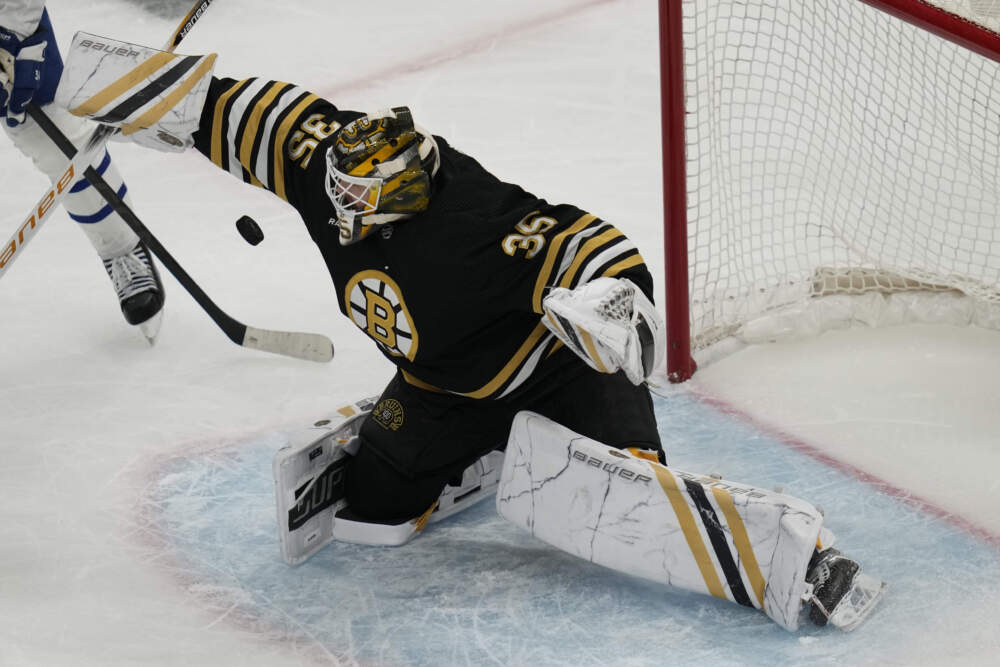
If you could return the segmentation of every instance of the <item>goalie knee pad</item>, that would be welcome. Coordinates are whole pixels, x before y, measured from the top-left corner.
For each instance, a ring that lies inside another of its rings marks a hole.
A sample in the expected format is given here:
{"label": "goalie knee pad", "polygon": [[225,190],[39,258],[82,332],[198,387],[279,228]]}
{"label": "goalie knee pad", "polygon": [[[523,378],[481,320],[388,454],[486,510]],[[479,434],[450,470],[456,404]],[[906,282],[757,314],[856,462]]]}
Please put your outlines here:
{"label": "goalie knee pad", "polygon": [[803,596],[810,590],[805,578],[822,526],[823,517],[815,507],[797,498],[719,479],[684,472],[596,442],[534,413],[522,412],[515,416],[496,499],[498,514],[555,547],[601,565],[633,575],[761,609],[777,623],[792,631],[798,626]]}

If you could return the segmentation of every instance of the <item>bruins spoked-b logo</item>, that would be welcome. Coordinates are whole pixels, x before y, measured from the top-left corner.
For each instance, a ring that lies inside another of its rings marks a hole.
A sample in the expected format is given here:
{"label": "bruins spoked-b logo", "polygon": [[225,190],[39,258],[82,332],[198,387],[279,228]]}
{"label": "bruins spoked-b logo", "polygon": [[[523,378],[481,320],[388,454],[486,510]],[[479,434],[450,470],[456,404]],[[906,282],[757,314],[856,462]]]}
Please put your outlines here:
{"label": "bruins spoked-b logo", "polygon": [[374,270],[366,270],[358,273],[349,280],[345,289],[345,303],[352,321],[370,337],[375,340],[382,349],[390,355],[404,357],[412,362],[416,356],[418,345],[418,336],[411,316],[406,307],[397,284],[387,274]]}
{"label": "bruins spoked-b logo", "polygon": [[397,431],[403,425],[404,419],[404,412],[401,403],[395,399],[384,399],[377,404],[371,414],[373,420],[382,427],[388,430]]}

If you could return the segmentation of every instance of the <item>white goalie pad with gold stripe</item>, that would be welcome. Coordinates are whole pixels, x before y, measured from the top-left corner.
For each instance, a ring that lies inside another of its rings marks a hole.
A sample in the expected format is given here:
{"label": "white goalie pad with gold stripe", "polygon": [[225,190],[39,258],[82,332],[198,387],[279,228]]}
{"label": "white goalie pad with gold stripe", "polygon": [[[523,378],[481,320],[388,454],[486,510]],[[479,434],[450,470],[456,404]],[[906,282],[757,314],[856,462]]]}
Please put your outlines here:
{"label": "white goalie pad with gold stripe", "polygon": [[496,500],[499,514],[557,548],[618,571],[760,609],[781,626],[794,631],[798,626],[803,597],[807,591],[806,572],[822,528],[823,517],[813,505],[791,496],[682,471],[634,456],[580,435],[540,415],[520,411],[512,426]]}
{"label": "white goalie pad with gold stripe", "polygon": [[198,128],[201,114],[211,81],[216,55],[186,56],[110,39],[78,31],[68,52],[63,75],[54,101],[76,115],[119,128],[123,136],[137,143],[160,150],[179,152],[193,146],[193,134]]}

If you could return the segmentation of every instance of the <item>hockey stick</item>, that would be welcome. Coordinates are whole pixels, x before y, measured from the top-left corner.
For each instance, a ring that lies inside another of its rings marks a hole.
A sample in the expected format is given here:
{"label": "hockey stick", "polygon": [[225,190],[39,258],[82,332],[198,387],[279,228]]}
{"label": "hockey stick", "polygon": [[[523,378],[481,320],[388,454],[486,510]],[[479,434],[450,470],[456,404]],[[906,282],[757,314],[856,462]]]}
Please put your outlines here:
{"label": "hockey stick", "polygon": [[[103,148],[106,142],[118,129],[105,125],[99,125],[88,138],[84,148],[78,152],[69,162],[58,180],[40,199],[0,252],[0,278],[19,255],[23,248],[48,218],[48,215],[62,199],[79,174],[85,170]],[[214,0],[198,0],[171,35],[163,49],[172,53]]]}
{"label": "hockey stick", "polygon": [[[114,190],[93,167],[88,166],[83,173],[85,177],[136,234],[231,340],[241,346],[262,351],[318,362],[330,361],[333,356],[333,345],[329,338],[320,334],[278,331],[249,327],[233,318],[216,305],[169,253]],[[47,135],[70,160],[78,153],[72,143],[47,116],[42,109],[33,104],[28,106],[27,113],[34,119]]]}

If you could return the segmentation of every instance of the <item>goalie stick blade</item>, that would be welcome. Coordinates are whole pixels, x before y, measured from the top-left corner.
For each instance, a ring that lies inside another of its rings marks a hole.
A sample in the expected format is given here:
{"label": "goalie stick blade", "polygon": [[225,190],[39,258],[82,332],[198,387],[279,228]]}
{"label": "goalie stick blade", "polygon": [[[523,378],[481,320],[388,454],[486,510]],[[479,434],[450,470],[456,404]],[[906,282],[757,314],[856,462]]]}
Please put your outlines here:
{"label": "goalie stick blade", "polygon": [[334,349],[332,341],[327,337],[321,334],[316,334],[268,330],[247,326],[241,345],[248,348],[316,362],[330,362],[334,355]]}

